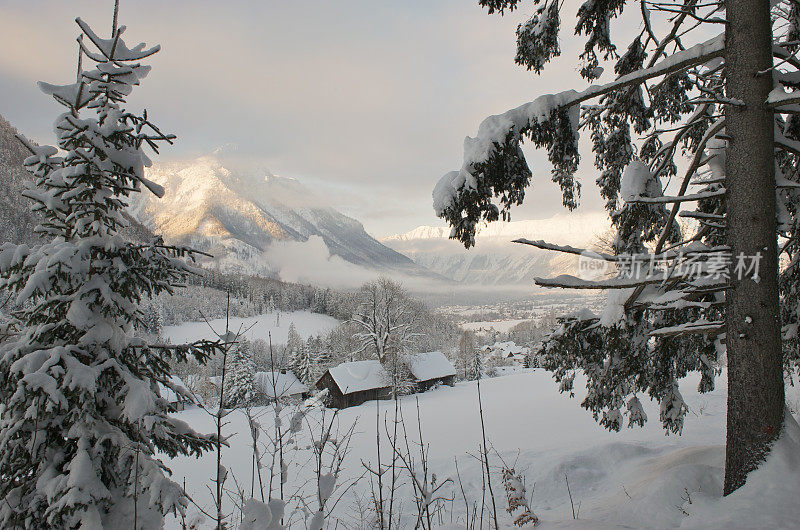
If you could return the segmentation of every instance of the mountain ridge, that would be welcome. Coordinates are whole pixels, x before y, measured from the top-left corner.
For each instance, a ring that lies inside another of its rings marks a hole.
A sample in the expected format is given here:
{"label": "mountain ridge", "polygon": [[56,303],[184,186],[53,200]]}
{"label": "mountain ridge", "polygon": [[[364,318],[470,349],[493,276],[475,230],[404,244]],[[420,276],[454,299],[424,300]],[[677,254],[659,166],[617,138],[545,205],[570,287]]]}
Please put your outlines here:
{"label": "mountain ridge", "polygon": [[602,212],[559,214],[547,219],[491,223],[480,228],[476,237],[476,246],[466,250],[459,242],[449,239],[450,228],[422,225],[404,233],[391,235],[380,239],[384,244],[410,257],[419,265],[459,283],[483,285],[531,285],[536,276],[553,276],[564,273],[575,273],[578,258],[512,243],[514,239],[525,238],[534,240],[543,239],[549,242],[588,248],[596,246],[598,239],[608,228],[608,217]]}
{"label": "mountain ridge", "polygon": [[148,178],[164,187],[166,192],[163,199],[154,199],[143,194],[132,202],[129,212],[143,224],[174,243],[187,244],[215,255],[215,265],[222,269],[254,273],[276,273],[264,255],[279,243],[306,243],[315,237],[321,238],[331,255],[353,265],[374,271],[387,272],[400,272],[414,276],[437,277],[404,255],[384,245],[368,234],[360,222],[337,211],[296,179],[276,175],[262,169],[242,168],[218,155],[208,155],[191,161],[159,163],[148,169]]}

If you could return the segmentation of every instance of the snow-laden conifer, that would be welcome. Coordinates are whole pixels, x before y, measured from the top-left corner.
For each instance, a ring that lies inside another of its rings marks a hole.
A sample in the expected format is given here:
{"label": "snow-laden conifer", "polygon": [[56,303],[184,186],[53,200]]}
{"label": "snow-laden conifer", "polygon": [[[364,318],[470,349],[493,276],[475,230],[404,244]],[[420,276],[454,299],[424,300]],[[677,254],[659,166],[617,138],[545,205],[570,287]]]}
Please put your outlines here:
{"label": "snow-laden conifer", "polygon": [[111,38],[103,38],[79,18],[81,60],[95,64],[89,70],[79,66],[77,80],[61,86],[42,82],[39,87],[67,109],[56,120],[57,147],[37,146],[23,140],[31,155],[25,162],[37,185],[26,192],[45,219],[38,230],[43,242],[35,246],[5,244],[0,251],[0,287],[14,294],[17,305],[0,344],[0,499],[0,528],[93,528],[127,526],[158,528],[165,513],[183,510],[188,501],[182,488],[168,478],[169,471],[156,455],[198,454],[212,445],[212,438],[195,433],[187,424],[167,415],[168,403],[159,396],[157,382],[171,388],[167,353],[184,360],[190,351],[203,361],[209,348],[154,348],[132,335],[142,316],[137,307],[142,298],[168,292],[190,272],[185,249],[165,246],[159,239],[147,245],[126,241],[118,231],[127,224],[124,214],[129,195],[145,188],[158,195],[163,191],[145,178],[144,168],[151,164],[143,149],[171,139],[151,123],[146,112],[138,115],[124,109],[125,99],[151,69],[142,62],[160,50],[158,46],[128,46],[122,37],[125,27],[116,27],[116,8]]}
{"label": "snow-laden conifer", "polygon": [[[637,397],[647,395],[661,404],[660,421],[669,432],[681,432],[686,409],[676,383],[690,372],[700,373],[699,391],[710,390],[726,354],[730,397],[725,493],[737,489],[766,453],[783,425],[784,391],[781,364],[787,374],[797,373],[800,318],[800,239],[798,233],[800,194],[798,95],[798,4],[789,0],[639,2],[587,0],[573,13],[572,28],[584,45],[579,70],[589,86],[540,97],[482,121],[476,136],[465,139],[462,167],[441,177],[433,193],[434,210],[452,226],[451,236],[470,248],[480,223],[510,218],[511,208],[522,203],[533,175],[521,146],[523,140],[545,150],[552,167],[551,180],[561,187],[565,207],[576,208],[581,184],[577,178],[579,133],[588,132],[597,171],[596,181],[617,235],[607,250],[590,256],[605,262],[617,274],[610,279],[590,280],[566,275],[535,280],[546,287],[607,290],[607,306],[599,316],[586,311],[564,318],[540,349],[544,367],[553,372],[563,391],[571,391],[576,373],[586,374],[588,395],[582,403],[607,429],[620,429],[627,413],[629,426],[646,422]],[[568,20],[566,3],[548,0],[534,0],[533,16],[517,28],[517,63],[538,73],[561,52],[558,33]],[[517,243],[587,257],[586,250],[523,238]],[[480,0],[490,12],[508,13],[523,5],[522,0]],[[641,28],[623,43],[613,30],[634,22]]]}
{"label": "snow-laden conifer", "polygon": [[232,348],[227,357],[227,364],[223,403],[225,408],[239,408],[251,405],[256,396],[255,377],[255,364],[253,358],[252,344],[245,339],[241,339],[239,343]]}
{"label": "snow-laden conifer", "polygon": [[290,368],[300,381],[309,386],[314,386],[320,374],[320,354],[314,347],[312,341],[301,342],[297,347],[291,351],[290,364]]}

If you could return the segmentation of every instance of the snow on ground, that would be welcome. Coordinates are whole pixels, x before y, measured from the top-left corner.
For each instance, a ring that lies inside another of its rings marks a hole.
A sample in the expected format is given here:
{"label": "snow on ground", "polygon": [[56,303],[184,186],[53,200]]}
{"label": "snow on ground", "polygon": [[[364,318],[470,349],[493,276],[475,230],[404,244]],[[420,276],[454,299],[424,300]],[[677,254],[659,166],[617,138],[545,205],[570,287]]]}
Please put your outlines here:
{"label": "snow on ground", "polygon": [[[532,507],[542,521],[541,528],[669,528],[683,525],[695,528],[795,528],[800,516],[800,506],[796,501],[800,492],[800,428],[789,419],[786,439],[781,440],[771,458],[736,495],[720,501],[723,474],[726,395],[724,374],[718,380],[717,390],[700,396],[696,391],[697,378],[687,378],[680,387],[690,409],[682,436],[665,435],[658,421],[658,405],[643,399],[649,420],[645,428],[611,433],[599,427],[579,405],[580,392],[575,400],[559,392],[549,374],[541,370],[524,370],[480,382],[490,445],[524,477],[529,495],[533,492]],[[411,435],[416,439],[416,400],[418,396],[424,442],[430,445],[430,467],[440,482],[451,477],[456,484],[444,486],[446,496],[454,495],[452,522],[449,514],[444,522],[464,527],[465,506],[453,463],[456,458],[468,503],[481,502],[481,473],[478,461],[466,453],[476,454],[481,437],[475,382],[466,382],[401,399],[401,409]],[[353,478],[363,473],[362,462],[375,462],[376,401],[340,411],[339,418],[343,430],[357,422],[346,464],[346,476]],[[222,461],[249,489],[252,463],[247,424],[243,413],[236,411],[226,418],[230,423],[224,432],[235,433]],[[186,477],[187,489],[197,502],[212,503],[206,487],[215,471],[214,454],[199,459],[177,458],[167,462],[179,483]],[[369,478],[364,478],[348,491],[335,510],[342,528],[360,528],[358,506],[369,505]],[[176,414],[202,432],[212,432],[212,419],[204,412],[196,409]],[[311,476],[308,464],[290,463],[287,492],[293,492]],[[497,467],[492,480],[503,527],[512,527]],[[400,527],[412,527],[413,502],[408,489],[401,491],[405,521]],[[797,415],[800,389],[789,387],[787,397]],[[271,409],[260,409],[262,427],[270,429]],[[564,475],[568,478],[578,516],[574,521]],[[292,528],[306,528],[300,513],[290,520]],[[392,413],[392,402],[378,402],[382,413]],[[303,448],[288,458],[303,461]],[[499,457],[493,454],[491,465],[500,466]],[[576,389],[582,388],[582,382],[576,380]],[[175,520],[166,527],[177,528]]]}
{"label": "snow on ground", "polygon": [[[229,327],[234,333],[241,329],[245,337],[251,340],[258,339],[267,339],[270,333],[273,344],[281,344],[286,343],[290,324],[294,323],[298,333],[304,338],[314,335],[326,333],[336,327],[339,323],[335,318],[326,315],[304,311],[269,313],[243,318],[231,317]],[[202,339],[215,340],[218,336],[214,333],[224,334],[226,323],[224,317],[207,322],[186,322],[178,325],[166,326],[163,331],[163,335],[175,344],[191,342]]]}
{"label": "snow on ground", "polygon": [[511,319],[513,320],[495,321],[488,321],[468,322],[460,323],[459,325],[462,329],[474,331],[489,331],[493,330],[502,333],[507,333],[512,328],[518,324],[529,321],[531,319]]}

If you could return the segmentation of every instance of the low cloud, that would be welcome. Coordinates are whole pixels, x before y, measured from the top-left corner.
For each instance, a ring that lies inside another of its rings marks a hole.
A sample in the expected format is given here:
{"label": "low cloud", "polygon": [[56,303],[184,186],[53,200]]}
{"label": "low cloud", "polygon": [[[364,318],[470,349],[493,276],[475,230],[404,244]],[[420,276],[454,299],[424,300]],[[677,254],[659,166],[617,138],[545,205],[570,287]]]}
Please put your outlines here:
{"label": "low cloud", "polygon": [[275,242],[264,252],[264,258],[284,282],[309,283],[336,288],[354,288],[377,277],[378,273],[350,263],[331,253],[321,236],[311,236],[306,242]]}

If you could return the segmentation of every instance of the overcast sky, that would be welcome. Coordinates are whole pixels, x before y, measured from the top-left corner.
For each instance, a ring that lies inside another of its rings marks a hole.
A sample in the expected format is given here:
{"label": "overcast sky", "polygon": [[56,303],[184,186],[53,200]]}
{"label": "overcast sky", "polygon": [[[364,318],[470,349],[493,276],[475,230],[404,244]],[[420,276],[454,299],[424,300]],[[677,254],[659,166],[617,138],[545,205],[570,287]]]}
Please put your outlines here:
{"label": "overcast sky", "polygon": [[[164,50],[151,60],[153,71],[131,98],[132,110],[146,106],[155,122],[180,137],[175,146],[162,152],[162,160],[196,157],[231,143],[240,157],[257,160],[276,174],[294,177],[323,191],[337,208],[363,222],[369,232],[378,237],[424,225],[442,225],[432,212],[430,191],[443,173],[461,166],[463,136],[474,135],[481,120],[549,92],[586,86],[577,74],[577,50],[566,45],[563,58],[539,77],[514,64],[516,25],[529,16],[534,3],[523,3],[523,10],[504,17],[487,15],[475,0],[331,1],[279,1],[121,0],[120,22],[128,26],[125,38],[129,45],[135,42],[160,43]],[[51,125],[60,108],[35,88],[37,79],[62,84],[74,79],[77,27],[73,19],[80,15],[102,34],[110,33],[112,2],[108,0],[3,0],[0,9],[0,113],[24,133],[40,142],[53,143]],[[514,219],[547,218],[562,210],[558,188],[549,181],[549,166],[542,155],[530,155],[535,184]],[[583,211],[602,209],[588,151],[581,172],[584,184]]]}

